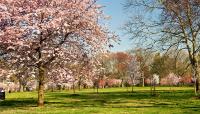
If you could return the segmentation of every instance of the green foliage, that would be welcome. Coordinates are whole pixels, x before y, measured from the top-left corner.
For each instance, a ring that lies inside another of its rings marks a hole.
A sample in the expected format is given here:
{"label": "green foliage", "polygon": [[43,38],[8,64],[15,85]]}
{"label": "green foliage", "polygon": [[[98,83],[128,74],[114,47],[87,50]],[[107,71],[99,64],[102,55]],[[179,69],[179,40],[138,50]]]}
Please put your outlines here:
{"label": "green foliage", "polygon": [[169,62],[166,60],[170,58],[164,57],[163,57],[159,54],[161,53],[157,53],[154,57],[153,63],[151,65],[151,73],[153,74],[157,74],[162,77],[163,77],[168,74],[171,66],[169,68],[170,63],[166,63]]}
{"label": "green foliage", "polygon": [[183,76],[185,74],[190,72],[189,69],[188,67],[187,69],[187,60],[176,59],[178,58],[175,57],[171,55],[173,54],[169,55],[162,55],[159,53],[155,54],[155,55],[153,59],[153,61],[151,65],[151,73],[153,74],[157,74],[161,77],[164,77],[170,73],[174,73],[178,75],[179,76]]}

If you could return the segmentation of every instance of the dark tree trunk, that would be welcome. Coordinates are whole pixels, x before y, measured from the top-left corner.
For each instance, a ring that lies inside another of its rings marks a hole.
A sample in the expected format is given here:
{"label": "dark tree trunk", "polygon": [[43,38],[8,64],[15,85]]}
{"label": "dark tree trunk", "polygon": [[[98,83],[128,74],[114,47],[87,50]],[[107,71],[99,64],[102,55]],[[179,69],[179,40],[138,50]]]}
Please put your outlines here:
{"label": "dark tree trunk", "polygon": [[99,84],[97,84],[97,95],[99,93],[98,88],[99,90]]}
{"label": "dark tree trunk", "polygon": [[17,91],[22,92],[23,92],[24,88],[23,90],[22,80],[20,78],[19,81],[19,90]]}
{"label": "dark tree trunk", "polygon": [[200,76],[199,67],[198,69],[199,66],[197,64],[196,69],[196,91],[199,96],[200,94],[200,86],[199,88],[200,84],[200,78],[199,80]]}
{"label": "dark tree trunk", "polygon": [[52,87],[51,90],[51,92],[54,92],[54,87]]}
{"label": "dark tree trunk", "polygon": [[153,87],[153,92],[154,94],[152,95],[156,95],[156,89],[155,85],[156,87],[155,83]]}
{"label": "dark tree trunk", "polygon": [[99,81],[100,83],[99,78],[96,85],[97,89],[97,95],[99,92]]}
{"label": "dark tree trunk", "polygon": [[200,95],[200,88],[199,85],[200,87],[199,80],[200,82],[199,77],[199,72],[198,63],[194,63],[196,62],[194,60],[192,65],[193,75],[195,79],[194,87],[195,95]]}
{"label": "dark tree trunk", "polygon": [[200,86],[199,88],[200,84],[199,80],[200,82],[199,77],[196,77],[195,86],[195,94],[199,96],[200,96]]}
{"label": "dark tree trunk", "polygon": [[44,74],[45,71],[44,68],[40,67],[39,68],[39,78],[38,83],[39,81],[38,95],[38,107],[43,107],[44,105],[44,86],[45,82],[44,77],[45,79]]}
{"label": "dark tree trunk", "polygon": [[23,89],[23,93],[25,91],[27,91],[26,86],[27,85],[22,85]]}
{"label": "dark tree trunk", "polygon": [[81,85],[79,83],[79,91],[81,91]]}
{"label": "dark tree trunk", "polygon": [[80,77],[78,84],[79,91],[81,91],[81,79]]}
{"label": "dark tree trunk", "polygon": [[131,91],[133,94],[133,89],[134,85],[132,83],[132,91]]}
{"label": "dark tree trunk", "polygon": [[75,94],[75,82],[73,80],[73,94]]}

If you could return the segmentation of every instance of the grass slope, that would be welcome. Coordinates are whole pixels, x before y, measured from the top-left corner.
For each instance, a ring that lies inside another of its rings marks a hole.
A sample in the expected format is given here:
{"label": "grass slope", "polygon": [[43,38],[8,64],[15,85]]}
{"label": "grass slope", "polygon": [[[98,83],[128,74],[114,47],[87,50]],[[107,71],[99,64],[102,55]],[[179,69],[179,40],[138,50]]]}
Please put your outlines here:
{"label": "grass slope", "polygon": [[155,97],[150,96],[150,87],[134,87],[134,93],[128,92],[126,88],[119,88],[101,89],[99,94],[96,94],[93,89],[90,89],[79,91],[78,90],[76,95],[72,95],[72,91],[52,92],[48,92],[45,94],[46,100],[45,107],[39,109],[36,104],[37,102],[37,92],[32,92],[14,93],[6,94],[6,101],[0,101],[0,114],[200,114],[200,100],[195,97],[193,93],[193,88],[187,87],[175,87],[170,89],[169,87],[158,87],[157,91],[159,95]]}

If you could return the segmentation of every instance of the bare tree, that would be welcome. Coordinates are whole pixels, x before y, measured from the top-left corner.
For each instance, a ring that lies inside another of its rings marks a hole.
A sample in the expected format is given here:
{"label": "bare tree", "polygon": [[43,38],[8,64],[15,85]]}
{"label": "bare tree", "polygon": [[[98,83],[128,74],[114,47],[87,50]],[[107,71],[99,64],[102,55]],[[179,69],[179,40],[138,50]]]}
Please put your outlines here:
{"label": "bare tree", "polygon": [[140,63],[138,62],[136,57],[132,57],[130,63],[128,67],[128,74],[130,78],[132,85],[131,83],[132,87],[132,91],[133,93],[133,88],[135,85],[140,83],[140,79],[142,78],[142,73],[140,69]]}
{"label": "bare tree", "polygon": [[[143,40],[147,39],[148,43],[152,46],[159,46],[159,49],[166,50],[168,51],[170,48],[174,47],[178,50],[186,50],[188,53],[188,57],[190,61],[190,64],[192,68],[194,78],[196,79],[195,87],[195,94],[196,92],[200,93],[199,83],[200,79],[200,74],[198,62],[199,62],[198,58],[200,47],[200,42],[199,44],[200,36],[200,1],[198,0],[127,0],[125,7],[129,9],[135,8],[146,9],[142,11],[147,11],[143,15],[137,16],[131,20],[125,25],[125,29],[127,32],[132,34],[132,36],[138,40]],[[144,43],[143,43],[146,47],[148,46]],[[152,17],[148,16],[151,15]]]}

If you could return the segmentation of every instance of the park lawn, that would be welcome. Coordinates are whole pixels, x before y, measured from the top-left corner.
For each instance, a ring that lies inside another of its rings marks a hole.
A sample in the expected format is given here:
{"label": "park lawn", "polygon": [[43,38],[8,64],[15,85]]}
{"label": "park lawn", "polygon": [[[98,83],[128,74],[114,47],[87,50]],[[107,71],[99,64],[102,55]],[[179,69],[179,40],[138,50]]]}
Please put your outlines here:
{"label": "park lawn", "polygon": [[[200,100],[194,96],[193,89],[192,87],[172,87],[174,88],[166,87],[157,87],[157,92],[158,94],[155,98],[150,95],[150,87],[134,87],[134,93],[128,92],[126,88],[114,88],[100,89],[97,95],[93,89],[86,89],[81,91],[77,91],[76,94],[73,94],[72,91],[52,92],[46,92],[45,97],[45,107],[41,108],[37,108],[37,92],[32,92],[14,93],[6,94],[6,101],[0,101],[0,114],[200,114]],[[128,88],[129,92],[132,89]]]}

